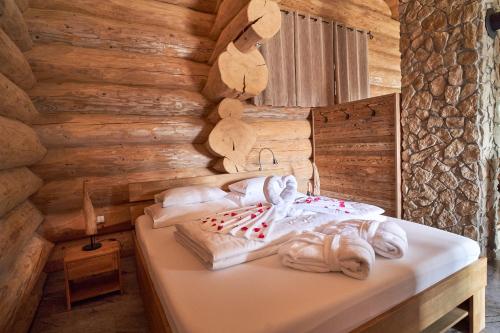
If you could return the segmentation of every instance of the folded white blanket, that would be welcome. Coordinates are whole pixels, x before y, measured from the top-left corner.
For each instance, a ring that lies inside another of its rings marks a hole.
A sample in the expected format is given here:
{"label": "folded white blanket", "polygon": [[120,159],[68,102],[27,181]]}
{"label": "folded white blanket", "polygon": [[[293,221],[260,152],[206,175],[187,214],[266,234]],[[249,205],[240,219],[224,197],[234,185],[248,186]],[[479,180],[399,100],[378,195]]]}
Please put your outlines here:
{"label": "folded white blanket", "polygon": [[353,234],[341,234],[327,235],[317,232],[305,232],[300,235],[292,239],[282,246],[279,250],[280,259],[285,266],[305,271],[318,272],[342,271],[345,275],[358,279],[366,279],[370,272],[375,259],[375,255],[371,246],[363,239]]}
{"label": "folded white blanket", "polygon": [[289,217],[281,220],[276,224],[273,232],[266,242],[232,236],[231,234],[216,233],[203,230],[199,221],[193,221],[175,225],[177,231],[176,236],[180,243],[196,254],[209,269],[220,269],[268,256],[277,253],[278,247],[295,236],[304,231],[313,230],[321,225],[331,221],[331,217],[325,214],[318,214],[304,213],[303,215],[295,217]]}
{"label": "folded white blanket", "polygon": [[333,216],[354,219],[359,219],[368,216],[375,216],[383,214],[384,210],[379,207],[363,203],[354,202],[320,196],[308,196],[302,198],[296,199],[292,206],[293,208],[313,212],[328,214]]}
{"label": "folded white blanket", "polygon": [[324,225],[316,229],[316,231],[329,235],[340,234],[353,234],[362,238],[368,242],[374,249],[377,254],[384,257],[392,259],[400,258],[404,256],[408,248],[408,243],[405,231],[397,224],[391,221],[387,221],[383,222],[371,220],[347,220],[339,223],[335,222]]}

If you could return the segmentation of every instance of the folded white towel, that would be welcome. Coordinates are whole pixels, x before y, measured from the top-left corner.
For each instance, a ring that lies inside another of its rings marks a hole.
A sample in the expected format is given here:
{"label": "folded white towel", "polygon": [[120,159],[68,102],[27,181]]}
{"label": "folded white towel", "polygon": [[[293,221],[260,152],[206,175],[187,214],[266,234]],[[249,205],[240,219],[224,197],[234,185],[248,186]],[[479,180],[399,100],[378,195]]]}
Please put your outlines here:
{"label": "folded white towel", "polygon": [[397,223],[390,221],[383,222],[370,220],[350,220],[337,223],[330,223],[319,227],[316,231],[329,235],[340,234],[353,234],[362,238],[368,242],[374,249],[375,253],[381,256],[391,259],[396,259],[404,256],[408,248],[407,237],[405,232]]}
{"label": "folded white towel", "polygon": [[296,269],[314,272],[332,272],[340,271],[349,276],[358,279],[366,279],[370,272],[375,259],[375,255],[371,246],[364,240],[353,234],[340,234],[327,235],[317,232],[305,232],[300,235],[295,237],[280,247],[279,252],[282,263],[286,266]]}

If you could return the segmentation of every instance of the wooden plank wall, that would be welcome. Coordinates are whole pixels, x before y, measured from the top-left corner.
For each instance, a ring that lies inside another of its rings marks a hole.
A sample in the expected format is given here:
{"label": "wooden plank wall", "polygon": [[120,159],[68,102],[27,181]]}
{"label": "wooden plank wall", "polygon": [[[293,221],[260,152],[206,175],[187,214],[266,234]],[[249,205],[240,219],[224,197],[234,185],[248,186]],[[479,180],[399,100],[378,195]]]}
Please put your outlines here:
{"label": "wooden plank wall", "polygon": [[[215,43],[208,35],[214,20],[214,9],[218,0],[195,1],[191,0],[108,0],[30,0],[30,8],[23,14],[35,46],[25,53],[38,82],[28,93],[42,114],[35,122],[35,129],[49,153],[31,169],[46,182],[32,200],[46,216],[40,230],[46,238],[57,243],[47,267],[60,269],[63,247],[72,244],[81,244],[84,233],[83,222],[80,213],[82,181],[87,178],[98,214],[105,216],[106,222],[100,233],[107,237],[119,238],[125,246],[123,253],[131,253],[128,193],[128,183],[214,174],[210,167],[213,161],[203,144],[212,127],[204,118],[213,106],[200,93],[209,69],[207,62]],[[247,105],[243,118],[255,128],[258,135],[257,143],[247,159],[247,169],[258,170],[258,153],[261,148],[268,147],[274,151],[280,163],[277,167],[294,172],[298,177],[304,191],[312,174],[312,154],[310,110],[303,108],[269,108]],[[380,6],[379,0],[369,0],[370,5],[352,5],[350,0],[352,16],[358,18]],[[345,9],[344,1],[337,0],[338,7],[327,5],[323,14],[313,7],[312,14],[334,17]],[[392,58],[397,40],[385,37],[389,42],[382,47]],[[272,168],[270,152],[263,152],[264,168]],[[340,22],[356,26],[358,20],[343,20],[340,16]],[[298,1],[300,11],[305,12],[305,1]],[[387,18],[378,8],[373,15]],[[393,80],[382,71],[380,78]],[[374,20],[373,25],[380,24],[384,20]]]}
{"label": "wooden plank wall", "polygon": [[399,22],[391,17],[391,11],[385,0],[278,0],[283,7],[301,12],[321,16],[346,25],[373,32],[374,39],[368,40],[370,89],[371,96],[378,96],[401,91],[401,73],[400,66],[401,56],[399,50]]}
{"label": "wooden plank wall", "polygon": [[399,94],[392,94],[354,102],[346,103],[330,107],[318,108],[313,108],[314,144],[314,160],[318,168],[321,179],[321,194],[333,197],[374,204],[385,209],[388,216],[401,217],[401,179]]}

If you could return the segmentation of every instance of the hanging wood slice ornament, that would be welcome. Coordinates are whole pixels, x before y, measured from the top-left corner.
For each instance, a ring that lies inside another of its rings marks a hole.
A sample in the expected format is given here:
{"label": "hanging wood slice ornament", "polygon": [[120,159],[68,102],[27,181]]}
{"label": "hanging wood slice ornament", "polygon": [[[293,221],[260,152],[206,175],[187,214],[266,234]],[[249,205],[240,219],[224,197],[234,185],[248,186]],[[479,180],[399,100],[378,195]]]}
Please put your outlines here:
{"label": "hanging wood slice ornament", "polygon": [[246,171],[245,166],[247,157],[256,142],[256,134],[252,126],[247,124],[240,119],[243,113],[243,106],[240,100],[225,98],[209,116],[210,121],[220,119],[210,134],[206,145],[208,149],[212,154],[221,158],[214,164],[214,169],[220,172],[235,173]]}

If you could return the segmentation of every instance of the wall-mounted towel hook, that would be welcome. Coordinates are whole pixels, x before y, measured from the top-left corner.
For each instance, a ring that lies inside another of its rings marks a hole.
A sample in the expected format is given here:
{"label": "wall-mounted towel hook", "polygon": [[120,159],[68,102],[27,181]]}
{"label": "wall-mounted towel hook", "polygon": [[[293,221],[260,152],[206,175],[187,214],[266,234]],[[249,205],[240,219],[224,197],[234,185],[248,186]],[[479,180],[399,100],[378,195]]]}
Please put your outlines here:
{"label": "wall-mounted towel hook", "polygon": [[326,123],[328,123],[328,116],[325,115],[324,112],[320,112],[320,114],[323,118],[323,122]]}
{"label": "wall-mounted towel hook", "polygon": [[374,36],[372,32],[370,31],[369,30],[367,34],[370,40],[373,40],[374,38]]}

